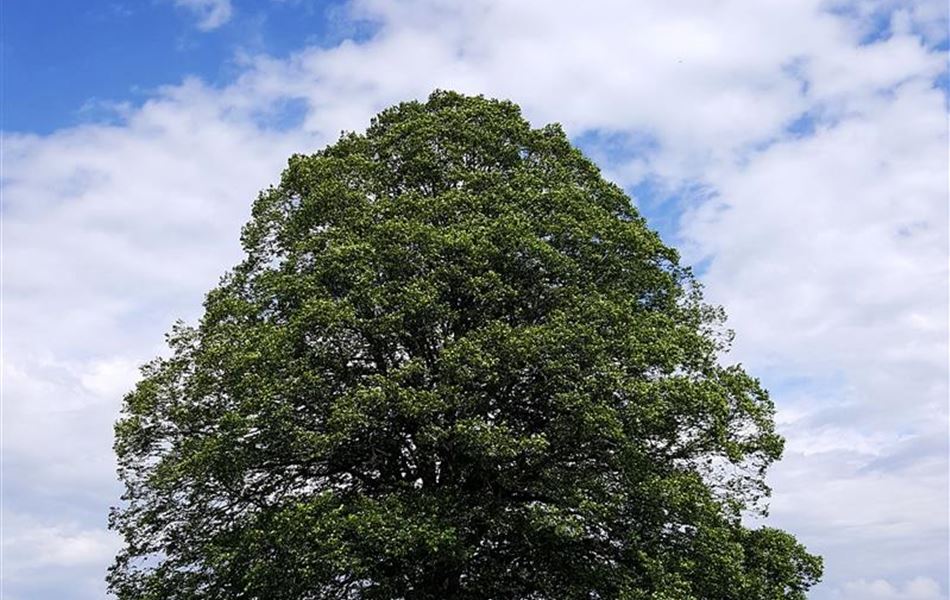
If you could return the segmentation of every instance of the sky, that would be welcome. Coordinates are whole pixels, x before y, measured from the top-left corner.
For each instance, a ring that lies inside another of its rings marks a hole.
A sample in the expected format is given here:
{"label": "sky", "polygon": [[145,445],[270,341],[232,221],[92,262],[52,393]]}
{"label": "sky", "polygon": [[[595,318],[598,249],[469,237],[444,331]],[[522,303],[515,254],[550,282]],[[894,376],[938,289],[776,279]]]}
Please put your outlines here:
{"label": "sky", "polygon": [[317,151],[345,131],[365,129],[372,114],[399,101],[424,98],[437,88],[511,99],[536,127],[556,120],[612,181],[626,189],[649,222],[699,273],[708,300],[725,306],[737,339],[726,361],[742,363],[770,389],[787,443],[785,457],[769,474],[773,495],[767,524],[787,529],[825,560],[825,579],[809,596],[815,600],[946,600],[948,596],[948,26],[945,0],[693,0],[349,1],[251,0],[45,1],[2,2],[2,391],[2,594],[8,600],[104,599],[104,574],[120,543],[106,528],[106,514],[122,492],[113,472],[112,425],[142,363],[164,351],[163,336],[177,319],[196,321],[203,296],[241,256],[238,235],[258,191],[274,184],[291,153]]}

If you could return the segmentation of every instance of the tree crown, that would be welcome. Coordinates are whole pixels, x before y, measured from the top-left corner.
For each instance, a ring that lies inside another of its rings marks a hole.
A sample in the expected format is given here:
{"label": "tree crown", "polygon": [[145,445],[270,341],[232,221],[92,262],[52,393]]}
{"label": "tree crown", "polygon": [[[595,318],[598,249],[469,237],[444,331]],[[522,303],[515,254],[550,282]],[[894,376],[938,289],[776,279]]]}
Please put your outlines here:
{"label": "tree crown", "polygon": [[766,468],[782,454],[768,394],[742,367],[719,364],[729,339],[721,310],[703,303],[699,284],[615,185],[608,183],[555,125],[533,130],[513,103],[438,91],[426,102],[406,102],[378,114],[364,135],[352,133],[313,155],[292,157],[278,184],[259,195],[241,238],[247,255],[208,295],[198,327],[176,326],[168,338],[172,353],[147,365],[116,426],[116,450],[126,491],[110,522],[127,540],[110,574],[110,589],[121,598],[513,598],[801,599],[820,574],[821,564],[784,531],[744,528],[741,514],[764,507]]}

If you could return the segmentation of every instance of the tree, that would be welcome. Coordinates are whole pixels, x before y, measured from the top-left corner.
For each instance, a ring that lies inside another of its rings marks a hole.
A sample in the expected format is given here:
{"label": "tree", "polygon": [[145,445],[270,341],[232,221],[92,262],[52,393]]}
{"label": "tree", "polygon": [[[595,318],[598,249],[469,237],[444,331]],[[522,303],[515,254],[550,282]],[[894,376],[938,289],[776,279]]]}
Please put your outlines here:
{"label": "tree", "polygon": [[721,310],[703,303],[699,284],[614,185],[607,182],[555,125],[533,130],[512,103],[437,91],[425,103],[407,102],[380,113],[365,134],[349,134],[313,156],[293,156],[278,185],[260,194],[241,237],[247,256],[208,294],[199,326],[177,325],[169,336],[170,356],[148,363],[136,388],[126,396],[114,443],[125,492],[110,521],[126,542],[108,576],[111,592],[124,599],[613,599],[802,599],[821,574],[821,563],[784,531],[745,528],[743,514],[764,510],[764,471],[783,451],[766,390],[740,367],[718,362],[729,341]]}

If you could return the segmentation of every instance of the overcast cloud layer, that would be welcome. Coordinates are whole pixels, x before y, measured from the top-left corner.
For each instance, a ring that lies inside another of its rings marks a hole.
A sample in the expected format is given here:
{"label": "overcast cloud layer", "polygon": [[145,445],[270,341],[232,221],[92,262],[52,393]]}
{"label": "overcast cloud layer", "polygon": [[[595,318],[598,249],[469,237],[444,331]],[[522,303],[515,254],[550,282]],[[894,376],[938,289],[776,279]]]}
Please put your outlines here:
{"label": "overcast cloud layer", "polygon": [[[350,4],[347,18],[371,22],[374,34],[327,48],[305,48],[285,59],[247,54],[240,75],[221,88],[190,78],[156,91],[141,106],[115,105],[116,123],[81,125],[41,136],[5,131],[3,195],[3,338],[4,598],[99,598],[117,541],[105,528],[106,508],[117,501],[110,428],[140,364],[161,351],[163,335],[177,317],[195,321],[203,295],[239,257],[238,233],[257,191],[275,182],[290,153],[314,151],[347,130],[361,130],[379,108],[442,88],[512,99],[536,126],[559,120],[613,179],[674,220],[667,239],[699,268],[709,299],[725,306],[738,338],[729,360],[741,361],[772,390],[787,444],[786,459],[774,468],[771,523],[790,530],[826,560],[826,577],[811,598],[830,600],[935,600],[947,598],[948,179],[945,2],[822,2],[810,0],[666,2],[389,2],[366,0]],[[233,11],[227,0],[175,0],[196,13],[195,28],[225,27]]]}

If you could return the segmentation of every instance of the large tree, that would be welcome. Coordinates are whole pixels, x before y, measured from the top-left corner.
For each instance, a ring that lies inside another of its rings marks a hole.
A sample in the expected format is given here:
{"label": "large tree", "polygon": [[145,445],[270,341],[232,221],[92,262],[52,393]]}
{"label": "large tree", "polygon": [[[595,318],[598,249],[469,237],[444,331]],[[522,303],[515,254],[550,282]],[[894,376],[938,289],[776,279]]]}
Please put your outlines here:
{"label": "large tree", "polygon": [[279,185],[260,194],[241,239],[247,255],[208,295],[198,327],[175,326],[169,337],[170,355],[146,365],[141,382],[126,397],[114,444],[126,493],[110,521],[126,541],[109,576],[111,592],[125,599],[648,599],[801,599],[821,574],[821,563],[784,531],[743,526],[743,516],[765,508],[764,471],[783,451],[768,393],[742,368],[719,363],[729,341],[721,310],[704,303],[696,280],[631,205],[630,199],[572,145],[557,125],[532,130],[513,103],[438,91],[424,103],[408,102],[383,111],[364,134],[348,134],[315,155],[292,157]]}

